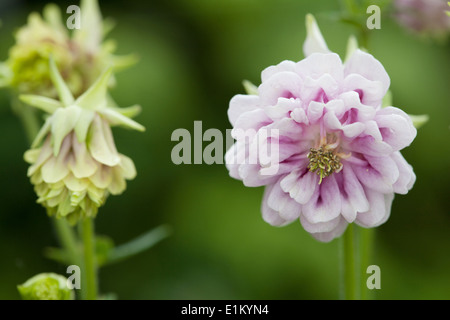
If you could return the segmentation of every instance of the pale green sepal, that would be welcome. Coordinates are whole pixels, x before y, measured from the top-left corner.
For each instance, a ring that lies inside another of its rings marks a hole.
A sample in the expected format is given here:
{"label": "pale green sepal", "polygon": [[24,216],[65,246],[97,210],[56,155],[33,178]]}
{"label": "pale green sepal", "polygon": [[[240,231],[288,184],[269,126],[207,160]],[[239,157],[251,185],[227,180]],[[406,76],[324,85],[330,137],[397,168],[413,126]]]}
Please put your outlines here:
{"label": "pale green sepal", "polygon": [[58,70],[53,58],[50,56],[49,60],[50,70],[50,76],[54,85],[56,88],[61,101],[66,107],[72,104],[73,104],[74,100],[73,96],[63,79],[61,75]]}
{"label": "pale green sepal", "polygon": [[107,36],[115,27],[116,25],[116,21],[113,19],[108,17],[108,18],[103,19],[103,21],[102,28],[103,26],[102,34],[103,38]]}
{"label": "pale green sepal", "polygon": [[84,142],[86,139],[88,131],[92,121],[93,121],[95,115],[94,111],[83,109],[79,109],[81,110],[80,115],[74,129],[76,135],[79,142]]}
{"label": "pale green sepal", "polygon": [[63,107],[63,106],[58,100],[54,100],[54,99],[42,96],[36,95],[27,94],[23,94],[19,96],[19,99],[23,102],[33,107],[35,107],[44,111],[45,112],[52,114],[53,113],[59,108]]}
{"label": "pale green sepal", "polygon": [[102,39],[103,35],[103,31],[102,18],[99,6],[97,0],[82,0],[80,4],[80,8],[82,16],[81,27],[80,29],[76,29],[73,36],[74,40],[83,47],[89,52],[93,54],[98,52]]}
{"label": "pale green sepal", "polygon": [[97,110],[102,108],[106,106],[107,100],[107,93],[108,85],[112,72],[112,67],[110,67],[105,70],[91,87],[77,99],[75,103],[82,108],[88,110]]}
{"label": "pale green sepal", "polygon": [[392,90],[388,90],[382,100],[382,108],[389,107],[387,106],[392,106],[393,100]]}
{"label": "pale green sepal", "polygon": [[418,129],[424,125],[424,124],[428,122],[429,118],[429,116],[427,115],[410,115],[409,113],[409,116],[411,119],[415,128]]}
{"label": "pale green sepal", "polygon": [[110,107],[107,109],[111,109],[116,112],[119,113],[124,116],[129,118],[133,118],[139,114],[142,110],[141,106],[139,105],[135,105],[128,107],[124,108],[116,107]]}
{"label": "pale green sepal", "polygon": [[79,107],[73,105],[67,108],[61,108],[57,110],[53,115],[51,120],[52,124],[52,128],[51,129],[52,133],[53,151],[55,156],[57,156],[59,152],[62,142],[66,135],[73,130],[79,118],[81,111]]}
{"label": "pale green sepal", "polygon": [[243,80],[243,82],[242,83],[245,90],[248,95],[257,95],[259,94],[258,89],[259,88],[248,80]]}
{"label": "pale green sepal", "polygon": [[306,57],[314,53],[328,53],[330,52],[324,39],[317,23],[313,15],[308,13],[306,16],[306,28],[307,34],[306,39],[303,45],[303,50],[305,57]]}
{"label": "pale green sepal", "polygon": [[136,130],[141,131],[145,131],[145,127],[133,120],[110,108],[106,108],[98,111],[104,116],[104,117],[108,122],[110,124],[114,126],[115,125],[119,125],[127,128]]}
{"label": "pale green sepal", "polygon": [[65,34],[68,34],[67,29],[65,25],[62,22],[61,10],[60,9],[56,4],[50,3],[45,6],[43,10],[43,16],[45,20],[52,28],[57,30]]}
{"label": "pale green sepal", "polygon": [[63,276],[53,273],[41,273],[31,278],[21,285],[18,285],[17,288],[23,300],[74,300],[74,294],[73,290],[68,287],[67,279]]}
{"label": "pale green sepal", "polygon": [[118,56],[112,56],[112,60],[114,68],[115,71],[119,71],[127,68],[134,65],[138,62],[139,62],[139,56],[135,54],[131,54]]}
{"label": "pale green sepal", "polygon": [[44,124],[36,136],[32,143],[31,148],[36,148],[42,141],[51,129],[51,118],[47,118]]}
{"label": "pale green sepal", "polygon": [[348,61],[349,59],[358,48],[358,43],[357,38],[353,35],[351,35],[348,40],[346,50],[346,54],[344,62]]}
{"label": "pale green sepal", "polygon": [[32,164],[36,162],[41,152],[41,149],[29,149],[31,150],[27,150],[24,154],[24,160],[28,163]]}

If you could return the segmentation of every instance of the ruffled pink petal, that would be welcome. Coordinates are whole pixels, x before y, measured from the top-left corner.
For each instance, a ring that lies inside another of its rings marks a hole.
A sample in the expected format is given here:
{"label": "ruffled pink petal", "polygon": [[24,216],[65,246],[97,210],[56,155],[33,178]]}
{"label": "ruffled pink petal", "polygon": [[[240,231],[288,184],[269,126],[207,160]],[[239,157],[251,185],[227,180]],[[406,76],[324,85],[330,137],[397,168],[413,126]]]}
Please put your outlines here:
{"label": "ruffled pink petal", "polygon": [[292,221],[300,217],[301,212],[301,205],[299,204],[290,197],[288,193],[284,192],[280,186],[279,181],[274,184],[274,185],[267,199],[267,204],[271,209],[275,210],[279,214],[281,218],[287,222]]}
{"label": "ruffled pink petal", "polygon": [[244,95],[240,94],[233,97],[230,102],[228,112],[228,116],[230,123],[234,126],[237,119],[243,114],[254,110],[260,108],[259,103],[259,97],[255,95]]}
{"label": "ruffled pink petal", "polygon": [[351,74],[358,74],[369,80],[374,81],[379,81],[382,87],[381,96],[382,97],[385,95],[390,85],[390,79],[384,68],[380,62],[371,55],[362,51],[358,49],[353,54],[348,60],[345,64],[344,70],[345,78]]}
{"label": "ruffled pink petal", "polygon": [[287,175],[280,181],[280,185],[284,192],[289,193],[290,197],[300,204],[305,204],[309,202],[315,191],[319,186],[318,184],[319,178],[317,174],[310,172],[306,169],[298,169],[300,170],[293,171]]}
{"label": "ruffled pink petal", "polygon": [[416,180],[416,176],[411,165],[407,163],[403,157],[400,152],[395,152],[390,156],[395,162],[398,168],[399,172],[399,176],[398,180],[394,183],[393,188],[394,186],[394,192],[400,194],[406,194],[413,186]]}
{"label": "ruffled pink petal", "polygon": [[341,236],[347,228],[348,224],[344,218],[340,217],[339,218],[339,224],[332,230],[328,232],[324,232],[312,233],[310,234],[317,240],[323,242],[329,242],[332,240]]}
{"label": "ruffled pink petal", "polygon": [[360,226],[369,228],[378,226],[385,222],[389,218],[391,207],[392,202],[394,197],[394,193],[384,194],[380,193],[367,188],[366,187],[365,191],[368,200],[370,204],[370,209],[366,212],[358,213],[357,217],[355,221]]}
{"label": "ruffled pink petal", "polygon": [[411,118],[406,113],[399,109],[394,107],[387,107],[377,112],[375,120],[379,128],[380,128],[383,141],[387,143],[396,151],[400,150],[410,145],[416,136],[417,135],[417,131],[412,122]]}
{"label": "ruffled pink petal", "polygon": [[274,187],[274,183],[266,187],[264,193],[261,209],[263,220],[273,226],[282,226],[290,223],[291,222],[284,220],[286,219],[281,218],[277,211],[274,210],[268,206],[268,198]]}
{"label": "ruffled pink petal", "polygon": [[305,218],[312,223],[325,222],[332,220],[339,216],[341,209],[341,203],[340,192],[336,181],[334,175],[324,178],[322,182],[315,190],[310,200],[303,207],[302,211]]}

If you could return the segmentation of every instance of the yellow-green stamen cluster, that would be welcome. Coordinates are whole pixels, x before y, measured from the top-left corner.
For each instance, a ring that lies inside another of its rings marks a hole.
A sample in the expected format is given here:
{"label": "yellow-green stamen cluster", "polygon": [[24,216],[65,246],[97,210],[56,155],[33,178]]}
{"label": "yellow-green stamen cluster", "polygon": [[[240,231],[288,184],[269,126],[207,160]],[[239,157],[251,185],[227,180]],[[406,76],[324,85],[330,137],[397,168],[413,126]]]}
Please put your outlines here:
{"label": "yellow-green stamen cluster", "polygon": [[310,151],[307,156],[309,160],[308,169],[312,172],[316,172],[320,178],[319,183],[320,185],[324,177],[328,177],[334,172],[338,172],[342,169],[342,165],[340,161],[340,158],[331,151],[326,149],[322,146],[317,149],[313,148],[310,148]]}

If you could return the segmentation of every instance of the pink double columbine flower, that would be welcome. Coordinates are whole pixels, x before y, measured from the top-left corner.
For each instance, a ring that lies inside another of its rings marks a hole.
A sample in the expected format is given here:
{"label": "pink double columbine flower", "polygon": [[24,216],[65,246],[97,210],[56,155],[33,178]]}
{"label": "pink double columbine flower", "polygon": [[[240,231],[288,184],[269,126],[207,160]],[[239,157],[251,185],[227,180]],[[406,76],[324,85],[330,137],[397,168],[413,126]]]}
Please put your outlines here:
{"label": "pink double columbine flower", "polygon": [[[262,208],[263,219],[271,225],[282,226],[299,219],[304,229],[321,241],[328,242],[342,234],[349,223],[355,223],[363,227],[377,227],[388,219],[395,192],[404,195],[412,188],[416,178],[412,168],[401,155],[400,150],[410,145],[416,135],[416,130],[409,116],[401,110],[391,106],[382,108],[382,101],[390,85],[390,79],[381,63],[371,55],[355,48],[349,54],[344,64],[337,54],[330,52],[313,17],[308,14],[307,21],[308,35],[303,47],[306,58],[298,62],[284,61],[277,65],[269,67],[262,72],[262,84],[251,94],[234,96],[230,102],[228,115],[233,128],[232,134],[236,141],[225,157],[227,167],[232,177],[243,181],[244,185],[254,187],[265,186]],[[270,161],[259,159],[260,153],[256,153],[256,161],[248,161],[255,145],[265,145],[268,150],[277,150],[277,154],[270,154]],[[236,135],[241,130],[252,130],[256,134],[248,135]],[[276,137],[269,132],[277,132]]]}

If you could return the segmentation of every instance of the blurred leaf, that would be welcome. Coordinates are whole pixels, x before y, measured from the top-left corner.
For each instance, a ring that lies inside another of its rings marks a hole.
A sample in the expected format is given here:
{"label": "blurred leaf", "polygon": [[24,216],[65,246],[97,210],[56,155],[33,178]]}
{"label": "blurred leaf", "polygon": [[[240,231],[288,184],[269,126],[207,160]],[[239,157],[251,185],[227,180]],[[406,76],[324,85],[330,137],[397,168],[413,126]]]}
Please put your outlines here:
{"label": "blurred leaf", "polygon": [[98,266],[100,267],[104,265],[107,261],[109,258],[109,256],[114,249],[114,243],[113,241],[110,237],[102,235],[101,236],[97,235],[95,239],[95,246],[97,261]]}
{"label": "blurred leaf", "polygon": [[70,265],[72,261],[71,260],[69,256],[65,251],[64,249],[56,248],[52,247],[49,247],[44,249],[44,256],[49,259],[55,261],[64,265]]}
{"label": "blurred leaf", "polygon": [[144,251],[152,247],[159,242],[171,234],[171,228],[166,225],[162,225],[134,239],[127,243],[121,245],[117,247],[112,251],[106,264],[110,264],[118,262],[128,258]]}

